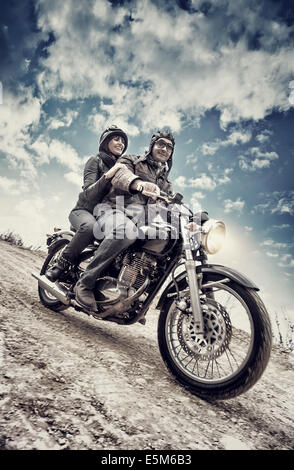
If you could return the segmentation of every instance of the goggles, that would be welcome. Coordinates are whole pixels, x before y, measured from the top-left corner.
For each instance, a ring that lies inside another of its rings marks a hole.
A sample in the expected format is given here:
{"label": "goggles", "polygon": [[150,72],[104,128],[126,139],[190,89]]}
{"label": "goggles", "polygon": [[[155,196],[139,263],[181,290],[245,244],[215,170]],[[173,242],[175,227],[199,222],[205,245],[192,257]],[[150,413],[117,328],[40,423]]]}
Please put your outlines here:
{"label": "goggles", "polygon": [[155,143],[158,147],[164,149],[162,148],[166,148],[166,150],[170,153],[172,152],[174,148],[172,144],[169,143],[162,139],[158,139]]}

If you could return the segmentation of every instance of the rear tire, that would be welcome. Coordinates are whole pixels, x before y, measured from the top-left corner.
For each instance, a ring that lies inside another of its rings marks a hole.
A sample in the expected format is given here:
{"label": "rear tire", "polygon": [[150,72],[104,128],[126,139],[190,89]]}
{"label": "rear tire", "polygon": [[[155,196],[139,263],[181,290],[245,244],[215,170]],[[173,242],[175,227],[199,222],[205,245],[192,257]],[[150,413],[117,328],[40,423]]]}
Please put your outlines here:
{"label": "rear tire", "polygon": [[[68,309],[69,305],[64,304],[60,301],[56,299],[53,295],[42,288],[38,284],[38,291],[40,299],[43,305],[48,308],[54,311],[59,312]],[[54,261],[69,242],[68,240],[64,239],[57,245],[47,257],[42,267],[40,274],[44,275],[46,271],[54,262]]]}

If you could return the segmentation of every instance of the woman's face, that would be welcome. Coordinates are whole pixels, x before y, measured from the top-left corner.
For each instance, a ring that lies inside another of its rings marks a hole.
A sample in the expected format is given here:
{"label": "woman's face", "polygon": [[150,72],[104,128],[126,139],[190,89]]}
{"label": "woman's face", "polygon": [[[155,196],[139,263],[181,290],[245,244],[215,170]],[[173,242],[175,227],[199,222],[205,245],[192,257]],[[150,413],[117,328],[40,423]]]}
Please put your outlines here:
{"label": "woman's face", "polygon": [[111,153],[117,156],[120,156],[123,152],[125,147],[125,143],[123,137],[121,136],[115,136],[109,141],[108,146],[108,148]]}

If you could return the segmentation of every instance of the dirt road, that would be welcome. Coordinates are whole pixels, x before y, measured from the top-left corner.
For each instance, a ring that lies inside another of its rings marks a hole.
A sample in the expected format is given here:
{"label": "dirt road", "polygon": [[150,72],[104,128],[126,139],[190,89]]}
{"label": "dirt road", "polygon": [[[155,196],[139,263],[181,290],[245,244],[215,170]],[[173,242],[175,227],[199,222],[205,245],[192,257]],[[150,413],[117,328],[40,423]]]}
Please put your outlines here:
{"label": "dirt road", "polygon": [[154,309],[148,313],[146,325],[136,324],[129,327],[95,320],[70,308],[62,313],[55,313],[43,307],[38,298],[37,283],[31,276],[32,270],[39,271],[44,257],[41,253],[28,251],[0,241],[0,358],[1,372],[0,405],[0,448],[5,449],[157,449],[187,449],[294,449],[293,363],[289,360],[289,351],[274,347],[269,365],[261,380],[246,394],[231,400],[210,404],[192,395],[176,383],[163,364],[157,345],[156,332],[158,311]]}

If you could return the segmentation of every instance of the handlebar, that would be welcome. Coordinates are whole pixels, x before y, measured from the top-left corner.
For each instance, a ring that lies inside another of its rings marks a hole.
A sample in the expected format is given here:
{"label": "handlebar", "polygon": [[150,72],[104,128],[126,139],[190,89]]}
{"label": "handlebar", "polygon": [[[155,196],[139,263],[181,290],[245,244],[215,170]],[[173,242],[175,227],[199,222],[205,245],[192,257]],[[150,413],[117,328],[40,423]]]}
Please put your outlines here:
{"label": "handlebar", "polygon": [[[178,193],[171,195],[168,194],[163,191],[160,191],[160,194],[156,195],[156,198],[166,202],[168,204],[182,204],[183,197],[182,194]],[[147,196],[154,197],[154,193],[148,193],[144,191],[144,195]]]}
{"label": "handlebar", "polygon": [[[162,191],[161,190],[159,195],[156,195],[157,199],[159,199],[165,201],[168,205],[173,204],[178,204],[183,206],[190,212],[191,216],[195,215],[191,210],[191,209],[184,204],[183,205],[182,199],[183,201],[183,195],[179,193],[176,193],[172,195],[170,195]],[[208,213],[205,211],[200,211],[201,224],[208,220],[209,220]],[[154,197],[154,193],[150,193],[144,192],[144,195],[148,196],[149,195]]]}

